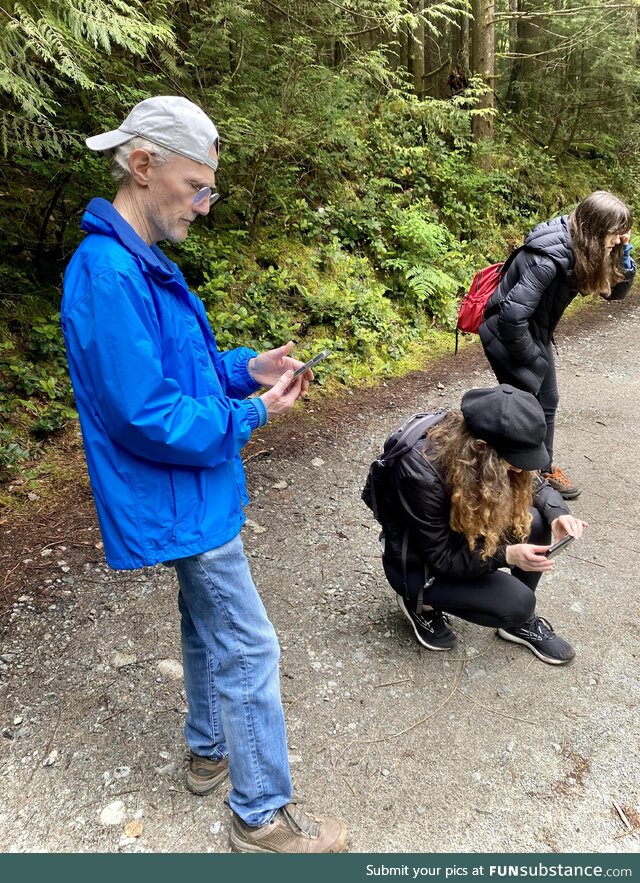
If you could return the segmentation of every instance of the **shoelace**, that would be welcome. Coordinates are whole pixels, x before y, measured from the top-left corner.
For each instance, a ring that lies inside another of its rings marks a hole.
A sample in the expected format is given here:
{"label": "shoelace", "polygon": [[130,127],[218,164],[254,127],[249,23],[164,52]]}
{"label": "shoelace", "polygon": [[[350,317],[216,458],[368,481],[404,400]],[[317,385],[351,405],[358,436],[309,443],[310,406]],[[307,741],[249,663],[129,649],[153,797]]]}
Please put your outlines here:
{"label": "shoelace", "polygon": [[566,475],[560,467],[556,467],[553,472],[547,473],[547,477],[559,483],[567,486],[571,486],[572,484],[571,480]]}
{"label": "shoelace", "polygon": [[530,624],[528,624],[532,634],[541,639],[545,639],[550,637],[555,634],[552,626],[546,619],[540,616],[535,616]]}
{"label": "shoelace", "polygon": [[298,807],[295,803],[291,802],[280,809],[290,828],[296,833],[301,833],[306,836],[311,837],[318,837],[320,833],[320,827],[317,821]]}

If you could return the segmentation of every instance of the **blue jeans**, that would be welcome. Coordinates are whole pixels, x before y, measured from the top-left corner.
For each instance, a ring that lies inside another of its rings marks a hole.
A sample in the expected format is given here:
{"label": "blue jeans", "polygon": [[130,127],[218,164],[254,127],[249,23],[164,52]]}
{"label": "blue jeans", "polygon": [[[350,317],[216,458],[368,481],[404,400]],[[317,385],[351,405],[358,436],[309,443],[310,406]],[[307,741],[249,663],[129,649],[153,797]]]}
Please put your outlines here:
{"label": "blue jeans", "polygon": [[197,755],[218,759],[228,754],[231,789],[229,802],[233,810],[249,825],[260,826],[268,822],[279,808],[289,802],[292,795],[284,717],[280,694],[278,663],[280,653],[278,641],[251,576],[239,534],[235,539],[218,548],[174,562],[180,586],[178,601],[180,611],[185,688],[188,702],[185,736],[190,749]]}

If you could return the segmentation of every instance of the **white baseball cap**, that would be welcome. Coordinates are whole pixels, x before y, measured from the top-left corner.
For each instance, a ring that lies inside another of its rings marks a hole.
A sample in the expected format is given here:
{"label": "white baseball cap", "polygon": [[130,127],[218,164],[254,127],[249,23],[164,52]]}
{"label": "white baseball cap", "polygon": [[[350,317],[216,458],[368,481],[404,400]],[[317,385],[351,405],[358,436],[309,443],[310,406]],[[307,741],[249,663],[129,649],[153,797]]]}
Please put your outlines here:
{"label": "white baseball cap", "polygon": [[195,161],[207,165],[215,171],[218,166],[217,158],[213,158],[210,154],[211,148],[215,145],[217,154],[219,143],[218,130],[202,109],[184,97],[176,96],[156,96],[142,101],[135,106],[118,129],[87,138],[85,144],[93,151],[107,151],[127,142],[138,135],[156,144]]}

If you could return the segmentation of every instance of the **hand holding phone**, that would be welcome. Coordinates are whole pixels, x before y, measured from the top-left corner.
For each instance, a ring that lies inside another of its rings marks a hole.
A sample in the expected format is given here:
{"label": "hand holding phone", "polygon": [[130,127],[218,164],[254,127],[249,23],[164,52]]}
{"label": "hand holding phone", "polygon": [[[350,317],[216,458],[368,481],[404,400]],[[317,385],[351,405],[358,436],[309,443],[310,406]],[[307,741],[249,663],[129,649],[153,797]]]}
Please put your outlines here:
{"label": "hand holding phone", "polygon": [[546,558],[552,558],[564,549],[576,538],[570,535],[567,535],[551,546],[549,548],[545,554],[544,552]]}
{"label": "hand holding phone", "polygon": [[325,349],[294,371],[292,380],[303,374],[309,369],[313,367],[328,356],[330,355],[330,350]]}

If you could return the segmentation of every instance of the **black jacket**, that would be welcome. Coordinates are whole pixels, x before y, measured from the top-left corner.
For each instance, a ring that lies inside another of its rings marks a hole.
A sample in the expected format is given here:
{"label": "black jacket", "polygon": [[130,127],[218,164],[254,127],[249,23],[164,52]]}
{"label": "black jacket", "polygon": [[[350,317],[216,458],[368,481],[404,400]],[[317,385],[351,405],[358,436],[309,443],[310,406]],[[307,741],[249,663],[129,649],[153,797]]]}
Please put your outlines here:
{"label": "black jacket", "polygon": [[[430,441],[422,437],[413,449],[394,464],[389,476],[386,497],[380,508],[384,527],[385,555],[394,561],[401,562],[404,534],[408,527],[407,568],[426,567],[429,576],[456,577],[478,577],[506,566],[505,546],[499,547],[494,555],[486,560],[481,559],[482,546],[480,542],[472,552],[464,535],[450,528],[450,497],[443,480],[428,457],[433,450]],[[569,510],[561,496],[544,480],[536,479],[537,484],[533,503],[549,524],[559,515],[568,514]]]}
{"label": "black jacket", "polygon": [[[498,367],[514,386],[537,395],[549,365],[548,347],[560,318],[577,293],[571,285],[574,256],[567,216],[561,216],[539,225],[525,237],[525,245],[537,251],[523,249],[513,260],[499,286],[488,302],[479,334],[486,354],[491,364]],[[623,299],[632,284],[636,268],[627,272],[627,279],[613,288],[611,300]]]}

